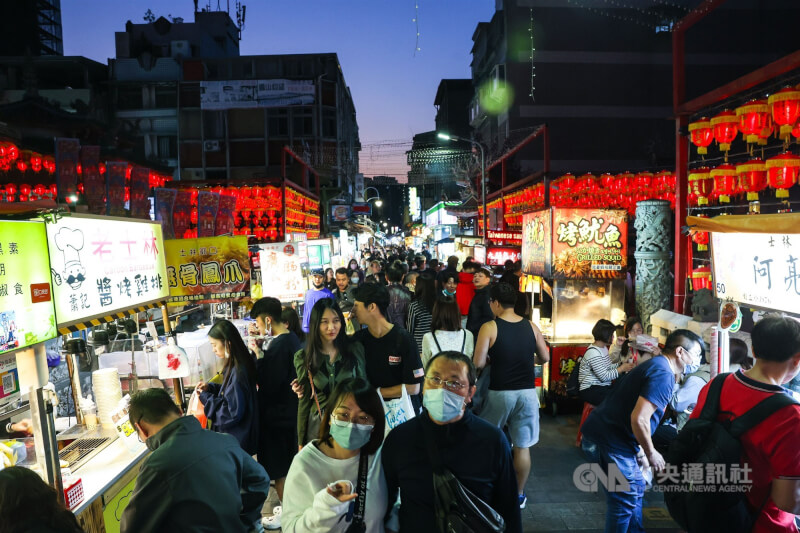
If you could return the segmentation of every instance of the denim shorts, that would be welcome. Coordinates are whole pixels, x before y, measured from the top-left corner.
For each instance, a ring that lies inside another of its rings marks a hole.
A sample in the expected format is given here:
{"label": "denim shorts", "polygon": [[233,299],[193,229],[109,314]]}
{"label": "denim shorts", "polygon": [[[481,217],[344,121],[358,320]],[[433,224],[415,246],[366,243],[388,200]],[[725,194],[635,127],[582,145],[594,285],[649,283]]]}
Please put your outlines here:
{"label": "denim shorts", "polygon": [[501,391],[489,390],[484,404],[479,416],[502,430],[507,424],[513,447],[528,448],[536,444],[539,440],[539,401],[536,389],[524,389],[522,390],[507,390]]}

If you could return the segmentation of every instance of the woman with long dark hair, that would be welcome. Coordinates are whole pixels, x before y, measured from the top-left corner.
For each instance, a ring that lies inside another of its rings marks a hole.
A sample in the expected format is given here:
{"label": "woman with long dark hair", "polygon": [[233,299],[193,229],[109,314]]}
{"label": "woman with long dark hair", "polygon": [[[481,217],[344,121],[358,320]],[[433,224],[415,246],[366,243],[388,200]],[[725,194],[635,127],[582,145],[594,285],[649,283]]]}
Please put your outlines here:
{"label": "woman with long dark hair", "polygon": [[197,388],[206,415],[211,422],[213,430],[230,434],[237,438],[242,448],[251,455],[257,453],[258,441],[258,426],[259,422],[256,385],[257,375],[255,360],[245,345],[238,330],[230,321],[220,320],[210,330],[208,336],[215,355],[225,359],[222,375],[222,384],[199,382]]}
{"label": "woman with long dark hair", "polygon": [[[380,458],[380,448],[383,441],[385,418],[379,393],[362,378],[349,378],[339,383],[332,393],[317,438],[303,448],[295,457],[287,476],[282,515],[282,528],[285,533],[344,532],[354,530],[383,533],[388,496]],[[364,468],[365,487],[359,488],[359,471]],[[358,505],[358,497],[365,497],[364,506]],[[357,511],[363,507],[363,516],[359,517]]]}
{"label": "woman with long dark hair", "polygon": [[303,332],[300,320],[296,310],[290,306],[284,306],[281,315],[281,321],[286,325],[288,329],[296,335],[302,344],[305,342],[306,336],[305,332]]}
{"label": "woman with long dark hair", "polygon": [[316,435],[329,397],[336,385],[345,379],[357,377],[366,380],[366,373],[363,346],[357,342],[350,341],[346,334],[346,324],[343,314],[335,300],[328,298],[324,298],[315,303],[311,311],[309,330],[304,349],[297,352],[294,357],[294,361],[297,377],[297,384],[301,390],[297,416],[298,443],[302,446],[312,440]]}
{"label": "woman with long dark hair", "polygon": [[636,337],[644,333],[642,322],[640,318],[636,316],[629,316],[625,322],[622,336],[618,336],[615,343],[613,343],[609,351],[609,356],[612,362],[616,363],[620,363],[624,362],[634,355],[636,355],[637,363],[641,363],[661,353],[658,346],[652,348],[650,352],[640,351],[635,348],[636,341]]}
{"label": "woman with long dark hair", "polygon": [[58,501],[56,490],[48,485],[33,471],[23,467],[10,467],[0,471],[0,533],[84,533],[74,515]]}
{"label": "woman with long dark hair", "polygon": [[431,273],[423,272],[417,278],[413,300],[409,303],[406,324],[408,332],[413,336],[417,344],[418,353],[422,353],[422,341],[425,334],[431,331],[432,314],[434,305],[437,298],[437,291],[434,277]]}

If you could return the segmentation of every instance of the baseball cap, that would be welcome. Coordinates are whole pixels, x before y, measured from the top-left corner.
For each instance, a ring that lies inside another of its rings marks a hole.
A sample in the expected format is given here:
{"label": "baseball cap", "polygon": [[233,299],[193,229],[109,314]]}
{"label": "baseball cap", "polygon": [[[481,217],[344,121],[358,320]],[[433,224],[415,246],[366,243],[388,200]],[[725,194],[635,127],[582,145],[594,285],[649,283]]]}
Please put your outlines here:
{"label": "baseball cap", "polygon": [[314,276],[324,276],[325,274],[324,269],[320,268],[316,268],[311,270],[311,275]]}

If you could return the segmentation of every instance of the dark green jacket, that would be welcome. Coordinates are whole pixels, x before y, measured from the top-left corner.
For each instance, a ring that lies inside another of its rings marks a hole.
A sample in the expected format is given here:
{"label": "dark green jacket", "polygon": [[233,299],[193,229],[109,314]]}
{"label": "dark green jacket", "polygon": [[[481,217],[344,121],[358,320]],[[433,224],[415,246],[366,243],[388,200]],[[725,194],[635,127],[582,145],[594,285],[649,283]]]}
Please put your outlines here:
{"label": "dark green jacket", "polygon": [[147,445],[153,452],[143,462],[129,504],[123,513],[120,526],[122,533],[192,532],[197,533],[235,532],[248,533],[261,516],[261,510],[270,488],[269,479],[263,468],[245,452],[233,436],[204,430],[194,416],[186,416],[173,421],[147,440]]}
{"label": "dark green jacket", "polygon": [[[332,365],[328,359],[320,371],[312,372],[315,392],[319,403],[319,408],[324,416],[328,398],[337,384],[348,378],[358,377],[367,380],[365,365],[364,347],[358,342],[351,342],[349,348],[356,361],[352,371],[344,371],[342,358],[340,353]],[[305,363],[305,355],[304,350],[299,350],[294,357],[294,363],[297,375],[297,381],[303,388],[303,397],[299,399],[297,419],[298,443],[304,444],[308,441],[305,437],[309,424],[309,420],[312,416],[317,417],[317,404],[312,393],[308,375],[308,369]],[[313,342],[308,338],[307,343]]]}

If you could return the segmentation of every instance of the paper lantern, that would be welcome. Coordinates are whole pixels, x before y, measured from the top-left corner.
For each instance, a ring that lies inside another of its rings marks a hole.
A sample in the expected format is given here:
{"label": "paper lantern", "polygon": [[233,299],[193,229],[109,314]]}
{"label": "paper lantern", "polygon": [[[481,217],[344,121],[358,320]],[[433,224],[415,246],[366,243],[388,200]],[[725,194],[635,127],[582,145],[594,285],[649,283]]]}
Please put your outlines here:
{"label": "paper lantern", "polygon": [[717,195],[721,203],[729,203],[731,195],[735,194],[738,183],[738,176],[736,172],[736,167],[728,163],[719,165],[719,166],[711,170],[711,174],[714,184],[714,191]]}
{"label": "paper lantern", "polygon": [[735,112],[739,120],[739,129],[747,143],[755,143],[759,142],[762,133],[766,128],[771,132],[772,119],[770,107],[766,100],[751,100],[744,105],[736,108]]}
{"label": "paper lantern", "polygon": [[658,191],[662,193],[667,193],[671,191],[674,191],[676,182],[675,175],[670,171],[666,170],[662,170],[655,175],[653,179],[653,184]]}
{"label": "paper lantern", "polygon": [[699,120],[689,124],[688,129],[691,141],[697,148],[698,154],[707,154],[707,147],[713,142],[714,138],[713,130],[710,122],[708,118],[704,117]]}
{"label": "paper lantern", "polygon": [[773,119],[776,125],[780,126],[779,133],[780,138],[784,139],[788,139],[792,130],[797,124],[800,119],[800,90],[789,87],[787,87],[768,97],[768,103],[771,108]]}
{"label": "paper lantern", "polygon": [[635,186],[638,191],[642,192],[646,192],[651,187],[653,180],[653,174],[650,172],[641,172],[636,174],[634,181]]}
{"label": "paper lantern", "polygon": [[730,145],[736,137],[738,132],[738,119],[735,113],[730,110],[724,110],[711,119],[711,124],[714,132],[714,136],[718,143],[721,151],[730,151]]}
{"label": "paper lantern", "polygon": [[[710,267],[705,266],[696,268],[692,272],[692,287],[695,292],[702,289],[711,289],[711,280],[712,276]],[[706,232],[702,232],[706,234],[706,241],[708,235]]]}
{"label": "paper lantern", "polygon": [[766,188],[767,182],[767,173],[766,164],[760,159],[756,158],[742,164],[737,165],[736,171],[739,176],[740,185],[747,194],[747,201],[755,201],[759,199],[758,193]]}
{"label": "paper lantern", "polygon": [[776,198],[789,198],[789,188],[797,182],[798,174],[800,171],[800,156],[795,155],[788,152],[785,152],[767,160],[766,163],[768,182],[770,187],[776,189]]}
{"label": "paper lantern", "polygon": [[688,178],[689,186],[694,194],[697,195],[697,201],[698,205],[707,205],[709,196],[712,194],[714,181],[710,174],[711,170],[707,167],[703,167],[689,171]]}
{"label": "paper lantern", "polygon": [[615,175],[608,173],[604,173],[600,175],[600,182],[603,188],[608,189],[612,189],[615,181]]}

